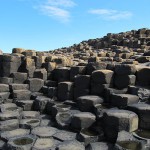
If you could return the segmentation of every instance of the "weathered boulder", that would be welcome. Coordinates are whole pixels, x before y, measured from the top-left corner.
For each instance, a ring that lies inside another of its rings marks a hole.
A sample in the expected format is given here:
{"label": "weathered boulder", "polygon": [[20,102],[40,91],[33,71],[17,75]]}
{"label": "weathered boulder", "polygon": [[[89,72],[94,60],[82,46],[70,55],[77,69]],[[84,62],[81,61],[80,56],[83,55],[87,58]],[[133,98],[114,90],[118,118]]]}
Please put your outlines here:
{"label": "weathered boulder", "polygon": [[35,63],[33,59],[29,57],[25,57],[23,61],[22,62],[21,67],[20,65],[19,71],[22,72],[27,73],[30,78],[34,77],[33,76],[33,74],[36,68],[35,67]]}
{"label": "weathered boulder", "polygon": [[0,77],[0,83],[3,84],[8,84],[13,83],[13,78],[5,77]]}
{"label": "weathered boulder", "polygon": [[14,84],[9,84],[10,91],[13,92],[15,90],[29,90],[29,85],[27,84],[20,84],[12,83]]}
{"label": "weathered boulder", "polygon": [[91,114],[93,113],[86,112],[83,112],[75,114],[72,116],[71,123],[71,127],[75,129],[79,129],[86,128],[90,127],[96,120],[94,119],[96,119],[95,115]]}
{"label": "weathered boulder", "polygon": [[12,53],[19,53],[20,54],[24,51],[26,50],[22,48],[13,48],[12,51]]}
{"label": "weathered boulder", "polygon": [[16,72],[17,72],[21,64],[21,57],[17,56],[9,55],[0,55],[0,61],[2,64],[2,76],[5,77],[9,77],[11,73]]}
{"label": "weathered boulder", "polygon": [[70,80],[70,68],[66,67],[61,67],[63,68],[58,68],[53,71],[53,78],[54,80],[59,82],[68,81]]}
{"label": "weathered boulder", "polygon": [[27,84],[29,84],[29,87],[30,91],[35,92],[39,92],[44,85],[44,80],[36,78],[31,78],[27,80]]}
{"label": "weathered boulder", "polygon": [[150,84],[150,77],[149,79],[150,73],[150,67],[146,67],[140,66],[139,68],[138,66],[137,73],[137,84],[141,86],[149,86]]}
{"label": "weathered boulder", "polygon": [[73,81],[74,81],[74,77],[77,75],[84,75],[86,70],[85,71],[85,66],[72,66],[70,70],[70,80]]}
{"label": "weathered boulder", "polygon": [[127,106],[131,104],[138,103],[139,99],[139,97],[135,95],[127,94],[112,94],[111,99],[111,105],[121,108],[127,107]]}
{"label": "weathered boulder", "polygon": [[138,118],[137,114],[133,113],[135,112],[125,110],[113,109],[109,109],[111,110],[107,110],[104,114],[104,128],[105,134],[107,138],[108,141],[115,142],[117,138],[118,132],[124,130],[130,132],[134,131],[138,129]]}
{"label": "weathered boulder", "polygon": [[104,93],[104,102],[109,103],[110,103],[112,94],[123,94],[127,93],[128,89],[126,88],[121,90],[113,88],[105,88]]}
{"label": "weathered boulder", "polygon": [[122,64],[120,65],[115,65],[115,73],[118,75],[128,75],[135,74],[136,70],[136,66],[134,65]]}
{"label": "weathered boulder", "polygon": [[100,104],[103,103],[103,98],[102,98],[98,96],[91,95],[88,95],[84,96],[78,97],[77,101],[77,105],[80,110],[86,112],[92,112],[93,109],[96,104]]}
{"label": "weathered boulder", "polygon": [[27,73],[15,72],[14,72],[10,75],[13,79],[13,82],[16,83],[22,84],[26,82],[25,81],[27,80]]}
{"label": "weathered boulder", "polygon": [[9,92],[9,85],[7,84],[0,84],[0,92]]}
{"label": "weathered boulder", "polygon": [[36,69],[34,72],[33,77],[35,78],[39,78],[44,80],[45,82],[47,79],[47,73],[46,69]]}
{"label": "weathered boulder", "polygon": [[20,101],[16,101],[17,106],[21,107],[21,109],[22,107],[24,111],[31,111],[33,109],[33,105],[34,101],[32,100],[18,100]]}
{"label": "weathered boulder", "polygon": [[138,103],[140,104],[135,104],[129,105],[127,109],[134,112],[138,115],[139,119],[139,128],[141,128],[149,130],[150,128],[150,120],[149,116],[150,112],[150,105],[148,104],[140,103],[142,104]]}
{"label": "weathered boulder", "polygon": [[91,77],[92,83],[106,84],[109,84],[113,82],[113,71],[109,70],[97,70],[93,72],[92,73]]}
{"label": "weathered boulder", "polygon": [[13,99],[16,100],[29,100],[31,96],[31,91],[27,90],[14,90],[13,93]]}
{"label": "weathered boulder", "polygon": [[33,109],[36,111],[38,111],[42,113],[46,112],[46,108],[48,101],[52,100],[51,99],[43,96],[37,96],[37,97],[34,102]]}
{"label": "weathered boulder", "polygon": [[62,101],[67,100],[73,100],[73,83],[71,82],[60,82],[58,85],[58,100]]}
{"label": "weathered boulder", "polygon": [[114,80],[114,84],[117,89],[122,89],[126,88],[130,85],[135,85],[136,80],[136,76],[134,75],[116,75]]}
{"label": "weathered boulder", "polygon": [[74,80],[74,99],[76,100],[78,97],[86,95],[89,95],[90,91],[90,76],[88,75],[79,75],[75,77]]}

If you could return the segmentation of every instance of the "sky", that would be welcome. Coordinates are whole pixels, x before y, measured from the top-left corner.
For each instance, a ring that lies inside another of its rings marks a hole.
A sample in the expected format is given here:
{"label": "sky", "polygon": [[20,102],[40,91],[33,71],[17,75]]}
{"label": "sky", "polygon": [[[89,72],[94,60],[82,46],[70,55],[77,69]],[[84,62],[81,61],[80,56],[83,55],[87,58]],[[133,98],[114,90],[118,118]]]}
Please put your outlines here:
{"label": "sky", "polygon": [[127,31],[134,29],[145,28],[150,28],[150,0],[0,0],[0,49],[5,53],[12,53],[12,48],[19,47],[19,48],[32,49],[39,51],[47,51],[63,47],[67,47],[72,45],[77,44],[84,40],[98,38],[102,37],[108,33],[117,33]]}

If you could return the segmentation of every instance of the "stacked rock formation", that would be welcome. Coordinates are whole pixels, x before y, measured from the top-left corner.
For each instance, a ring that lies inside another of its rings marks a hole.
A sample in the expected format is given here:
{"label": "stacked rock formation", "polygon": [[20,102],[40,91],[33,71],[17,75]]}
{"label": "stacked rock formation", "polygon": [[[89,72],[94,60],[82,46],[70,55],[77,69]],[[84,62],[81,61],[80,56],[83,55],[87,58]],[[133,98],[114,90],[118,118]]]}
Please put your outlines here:
{"label": "stacked rock formation", "polygon": [[110,34],[100,39],[96,39],[85,41],[67,48],[63,48],[47,52],[40,52],[33,50],[27,50],[20,48],[13,48],[11,55],[0,52],[0,137],[0,149],[9,150],[13,149],[34,150],[119,150],[124,149],[139,150],[150,149],[150,118],[149,120],[150,112],[150,30],[144,28],[137,31],[133,30],[129,32],[114,34]]}

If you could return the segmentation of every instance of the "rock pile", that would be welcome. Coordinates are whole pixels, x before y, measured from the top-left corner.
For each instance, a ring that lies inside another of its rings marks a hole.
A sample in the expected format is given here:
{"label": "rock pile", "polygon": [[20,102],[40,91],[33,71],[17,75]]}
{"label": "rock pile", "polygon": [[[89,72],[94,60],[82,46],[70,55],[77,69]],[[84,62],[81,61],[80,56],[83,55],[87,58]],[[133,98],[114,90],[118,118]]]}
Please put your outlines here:
{"label": "rock pile", "polygon": [[104,38],[85,41],[67,48],[58,49],[53,51],[45,52],[38,52],[34,50],[27,50],[19,48],[13,48],[12,54],[0,53],[0,143],[0,149],[7,150],[17,149],[30,150],[103,150],[120,150],[124,149],[139,150],[146,150],[150,149],[150,94],[150,30],[144,28],[137,31],[133,30],[129,32],[114,34],[108,34]]}

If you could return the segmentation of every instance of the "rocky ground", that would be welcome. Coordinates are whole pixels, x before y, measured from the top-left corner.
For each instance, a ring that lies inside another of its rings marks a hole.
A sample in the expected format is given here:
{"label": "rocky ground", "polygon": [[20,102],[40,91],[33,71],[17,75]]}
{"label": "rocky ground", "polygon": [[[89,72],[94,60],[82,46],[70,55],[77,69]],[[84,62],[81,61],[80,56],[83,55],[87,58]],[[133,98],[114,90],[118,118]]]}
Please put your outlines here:
{"label": "rocky ground", "polygon": [[102,38],[98,39],[93,39],[79,43],[67,48],[67,47],[47,52],[40,52],[33,50],[27,50],[20,48],[13,48],[12,54],[6,54],[0,51],[0,137],[0,149],[5,150],[83,150],[150,150],[150,30],[144,28],[137,31],[133,30],[128,32],[116,34],[108,34]]}

